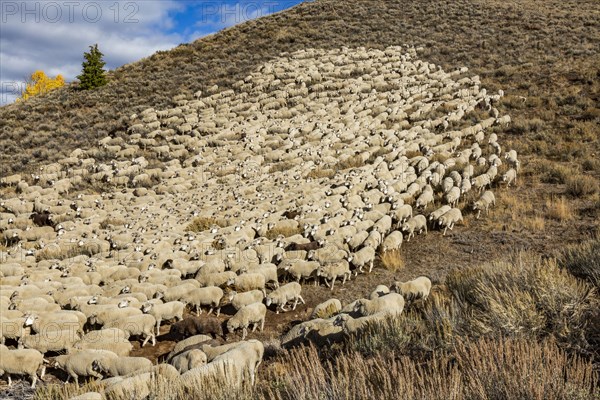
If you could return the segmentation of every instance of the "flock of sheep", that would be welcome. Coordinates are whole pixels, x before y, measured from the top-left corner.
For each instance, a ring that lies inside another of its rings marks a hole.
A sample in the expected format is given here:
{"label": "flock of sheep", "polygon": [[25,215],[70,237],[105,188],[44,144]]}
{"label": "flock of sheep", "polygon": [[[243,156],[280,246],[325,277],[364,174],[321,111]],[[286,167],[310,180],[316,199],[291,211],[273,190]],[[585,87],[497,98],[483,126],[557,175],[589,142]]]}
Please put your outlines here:
{"label": "flock of sheep", "polygon": [[[30,176],[13,175],[2,178],[3,196],[0,200],[0,243],[5,246],[0,265],[0,373],[10,382],[12,376],[29,376],[33,387],[47,365],[64,370],[73,379],[90,376],[104,379],[105,391],[119,393],[145,384],[157,374],[199,385],[208,381],[253,379],[265,349],[259,340],[245,340],[249,329],[263,329],[266,317],[274,318],[303,302],[302,284],[324,285],[330,290],[372,270],[379,254],[401,248],[403,241],[435,228],[445,233],[463,220],[464,211],[486,212],[496,201],[491,186],[515,182],[520,163],[514,150],[503,153],[492,127],[510,123],[509,116],[500,116],[495,106],[503,94],[488,94],[476,76],[468,76],[466,68],[450,72],[416,58],[414,48],[392,47],[383,50],[351,49],[298,51],[271,61],[223,92],[214,86],[189,98],[182,95],[175,98],[176,107],[165,110],[147,109],[132,117],[127,136],[102,138],[95,149],[79,150]],[[336,298],[316,307],[310,320],[294,327],[282,339],[283,344],[318,333],[319,337],[352,333],[374,319],[402,313],[405,301],[428,296],[432,283],[425,276],[410,282],[378,287],[370,297],[344,306]],[[159,366],[142,357],[130,357],[133,339],[154,345],[163,323],[183,339]],[[224,324],[218,318],[223,305],[231,305],[236,312]],[[227,335],[228,342],[221,346],[214,338]],[[229,341],[240,333],[242,341]],[[50,364],[46,358],[60,353]]]}

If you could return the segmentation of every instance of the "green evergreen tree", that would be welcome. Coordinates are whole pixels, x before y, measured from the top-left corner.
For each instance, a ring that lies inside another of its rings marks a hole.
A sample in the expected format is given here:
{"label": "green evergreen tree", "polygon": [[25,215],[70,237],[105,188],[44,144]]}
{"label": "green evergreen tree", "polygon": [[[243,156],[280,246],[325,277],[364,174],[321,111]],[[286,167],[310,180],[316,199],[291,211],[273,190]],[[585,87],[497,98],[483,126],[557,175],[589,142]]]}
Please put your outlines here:
{"label": "green evergreen tree", "polygon": [[94,89],[95,88],[106,85],[107,81],[104,69],[105,62],[102,59],[103,55],[98,48],[97,43],[93,46],[90,46],[90,52],[83,53],[85,60],[82,64],[83,69],[81,74],[77,77],[80,82],[80,88],[84,90]]}

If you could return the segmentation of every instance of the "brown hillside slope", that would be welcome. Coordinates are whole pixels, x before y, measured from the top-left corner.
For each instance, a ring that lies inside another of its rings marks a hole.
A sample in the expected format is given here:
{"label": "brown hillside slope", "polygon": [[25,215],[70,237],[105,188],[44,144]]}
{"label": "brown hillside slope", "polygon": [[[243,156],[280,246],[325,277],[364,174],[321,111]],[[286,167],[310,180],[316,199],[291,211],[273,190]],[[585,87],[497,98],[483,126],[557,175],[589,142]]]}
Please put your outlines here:
{"label": "brown hillside slope", "polygon": [[288,11],[239,25],[217,34],[122,67],[111,73],[111,84],[95,92],[83,93],[66,88],[42,98],[0,108],[0,176],[17,171],[30,171],[41,162],[56,159],[79,147],[85,148],[107,134],[115,135],[123,130],[125,117],[148,106],[159,107],[169,105],[173,96],[182,93],[192,93],[214,84],[226,88],[236,80],[247,75],[255,66],[283,52],[309,47],[326,48],[349,46],[381,47],[406,43],[425,46],[423,58],[447,68],[465,64],[482,76],[484,85],[492,89],[504,88],[508,95],[505,103],[514,119],[513,133],[520,134],[518,150],[557,160],[570,161],[575,157],[588,169],[598,171],[598,140],[600,57],[600,9],[596,1],[558,1],[432,0],[374,1],[362,0],[347,2],[320,0],[300,5]]}

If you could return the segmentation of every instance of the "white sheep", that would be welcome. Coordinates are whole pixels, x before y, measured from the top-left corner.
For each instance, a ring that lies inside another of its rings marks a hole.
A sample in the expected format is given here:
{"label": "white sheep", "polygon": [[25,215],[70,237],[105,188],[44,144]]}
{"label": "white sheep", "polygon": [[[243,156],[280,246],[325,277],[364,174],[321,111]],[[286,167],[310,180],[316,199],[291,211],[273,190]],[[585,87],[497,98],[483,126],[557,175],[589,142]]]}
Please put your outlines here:
{"label": "white sheep", "polygon": [[369,266],[368,273],[372,272],[373,267],[376,253],[374,247],[366,246],[359,250],[359,251],[352,254],[347,257],[347,261],[352,264],[355,268],[355,276],[358,275],[358,272],[364,273],[363,268],[367,265]]}
{"label": "white sheep", "polygon": [[438,222],[439,226],[444,228],[443,235],[447,234],[446,233],[447,229],[453,230],[454,225],[458,222],[463,221],[461,210],[458,208],[453,208],[448,211],[438,218]]}
{"label": "white sheep", "polygon": [[338,313],[342,310],[342,306],[340,300],[333,298],[317,305],[314,309],[311,314],[310,319],[320,318],[324,319],[329,318]]}
{"label": "white sheep", "polygon": [[502,181],[506,183],[508,187],[509,186],[514,182],[515,184],[517,181],[517,172],[514,168],[510,168],[504,173],[502,177]]}
{"label": "white sheep", "polygon": [[73,354],[56,356],[54,363],[54,368],[59,368],[67,372],[67,378],[65,382],[67,382],[72,378],[74,379],[76,384],[78,384],[78,378],[83,377],[92,376],[100,379],[103,377],[102,374],[96,371],[93,366],[95,361],[109,359],[117,359],[118,357],[115,353],[105,350],[83,350]]}
{"label": "white sheep", "polygon": [[70,349],[76,341],[80,340],[80,336],[75,330],[70,329],[68,330],[54,330],[41,334],[24,336],[20,338],[18,344],[19,348],[26,348],[38,350],[42,353],[47,353],[48,351],[52,351],[56,352]]}
{"label": "white sheep", "polygon": [[253,290],[259,290],[263,291],[263,294],[266,295],[266,291],[265,287],[266,283],[265,275],[258,273],[244,273],[228,280],[227,284],[230,286],[233,285],[237,291],[243,292]]}
{"label": "white sheep", "polygon": [[485,211],[487,215],[490,206],[495,205],[495,197],[492,191],[487,190],[483,193],[478,200],[473,203],[473,210],[477,212],[477,219],[479,218],[482,210],[486,210]]}
{"label": "white sheep", "polygon": [[8,386],[12,385],[11,375],[28,375],[32,382],[31,387],[35,388],[38,377],[37,373],[41,368],[40,378],[43,379],[45,372],[43,353],[33,349],[24,349],[10,350],[5,346],[0,343],[0,376],[7,374]]}
{"label": "white sheep", "polygon": [[237,312],[243,307],[250,304],[262,301],[265,296],[262,291],[258,290],[253,290],[246,292],[238,293],[235,291],[230,292],[228,296],[231,304]]}
{"label": "white sheep", "polygon": [[363,299],[359,300],[355,305],[354,311],[358,313],[362,316],[367,316],[380,313],[381,312],[399,316],[403,311],[405,302],[403,296],[397,293],[389,293],[371,300]]}
{"label": "white sheep", "polygon": [[299,283],[295,282],[291,282],[275,290],[267,295],[266,300],[266,305],[269,306],[272,304],[278,305],[277,306],[276,312],[278,315],[279,311],[288,311],[284,308],[289,302],[293,302],[292,310],[296,310],[295,309],[300,300],[304,305],[306,303],[300,294],[301,292],[301,287]]}
{"label": "white sheep", "polygon": [[210,315],[216,307],[216,315],[219,316],[221,307],[220,306],[221,300],[223,297],[224,292],[221,288],[214,286],[209,286],[207,287],[197,288],[187,293],[185,297],[182,300],[196,310],[196,315],[199,316],[202,312],[201,306],[210,306],[208,313]]}
{"label": "white sheep", "polygon": [[175,367],[180,374],[182,374],[192,369],[205,365],[207,362],[207,356],[202,350],[198,349],[193,349],[177,355],[172,358],[169,363]]}
{"label": "white sheep", "polygon": [[353,335],[365,329],[370,325],[382,322],[387,315],[389,315],[384,312],[374,314],[357,318],[353,318],[348,314],[342,313],[337,316],[334,321],[334,325],[342,327],[345,334],[348,335]]}
{"label": "white sheep", "polygon": [[402,231],[406,232],[408,233],[407,242],[415,235],[415,231],[419,233],[423,231],[427,234],[427,221],[424,215],[419,214],[407,220],[402,226]]}
{"label": "white sheep", "polygon": [[150,340],[152,340],[152,346],[155,346],[156,342],[156,338],[154,333],[154,329],[156,325],[156,320],[153,315],[145,314],[140,314],[117,320],[110,323],[104,326],[106,328],[118,328],[124,331],[129,336],[139,336],[144,339],[141,348]]}
{"label": "white sheep", "polygon": [[289,274],[291,278],[298,282],[302,280],[306,281],[306,280],[311,278],[315,279],[315,286],[317,282],[316,277],[316,273],[320,265],[318,261],[294,260],[287,260],[285,263],[284,270]]}
{"label": "white sheep", "polygon": [[162,304],[156,304],[149,302],[144,303],[142,307],[142,312],[146,314],[152,315],[156,321],[156,335],[160,335],[160,325],[163,320],[170,320],[174,319],[177,321],[181,321],[183,318],[183,314],[185,307],[185,303],[178,301],[173,301]]}
{"label": "white sheep", "polygon": [[[341,278],[342,280],[342,286],[351,276],[351,272],[349,266],[349,262],[345,260],[339,260],[341,261],[326,264],[320,267],[317,271],[317,277],[324,277],[326,286],[333,290],[336,279]],[[331,278],[331,284],[327,281]]]}
{"label": "white sheep", "polygon": [[242,340],[244,340],[247,334],[247,330],[251,323],[253,325],[252,332],[254,332],[258,326],[260,326],[259,330],[262,331],[264,327],[266,312],[266,306],[263,304],[258,302],[243,307],[231,318],[227,322],[227,326],[228,332],[232,333],[237,329],[243,329]]}
{"label": "white sheep", "polygon": [[397,250],[401,247],[403,240],[403,236],[401,231],[396,230],[390,233],[383,241],[381,248],[382,252],[386,252],[390,250]]}
{"label": "white sheep", "polygon": [[104,329],[91,331],[73,344],[73,349],[80,350],[92,349],[99,350],[109,350],[120,356],[128,356],[133,348],[133,346],[128,339],[129,335],[121,329],[115,328]]}
{"label": "white sheep", "polygon": [[393,283],[390,289],[394,292],[401,294],[406,300],[410,301],[421,298],[425,301],[429,295],[432,285],[431,281],[428,277],[422,276],[414,279],[410,281],[405,282],[397,281]]}
{"label": "white sheep", "polygon": [[144,357],[105,357],[94,359],[92,366],[94,370],[102,374],[107,374],[112,377],[129,375],[138,372],[138,371],[151,368],[153,364],[150,360]]}

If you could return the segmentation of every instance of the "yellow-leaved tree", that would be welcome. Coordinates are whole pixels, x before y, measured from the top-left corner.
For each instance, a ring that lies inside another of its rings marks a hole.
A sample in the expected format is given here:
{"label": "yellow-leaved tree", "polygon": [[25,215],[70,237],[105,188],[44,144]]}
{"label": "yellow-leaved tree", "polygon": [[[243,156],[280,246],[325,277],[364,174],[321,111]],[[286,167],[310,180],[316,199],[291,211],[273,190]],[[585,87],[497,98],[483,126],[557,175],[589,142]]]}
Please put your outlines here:
{"label": "yellow-leaved tree", "polygon": [[21,100],[26,100],[31,97],[41,95],[46,93],[50,91],[61,87],[65,85],[65,81],[62,75],[58,75],[54,78],[49,78],[42,70],[36,70],[31,76],[30,80],[22,94]]}

